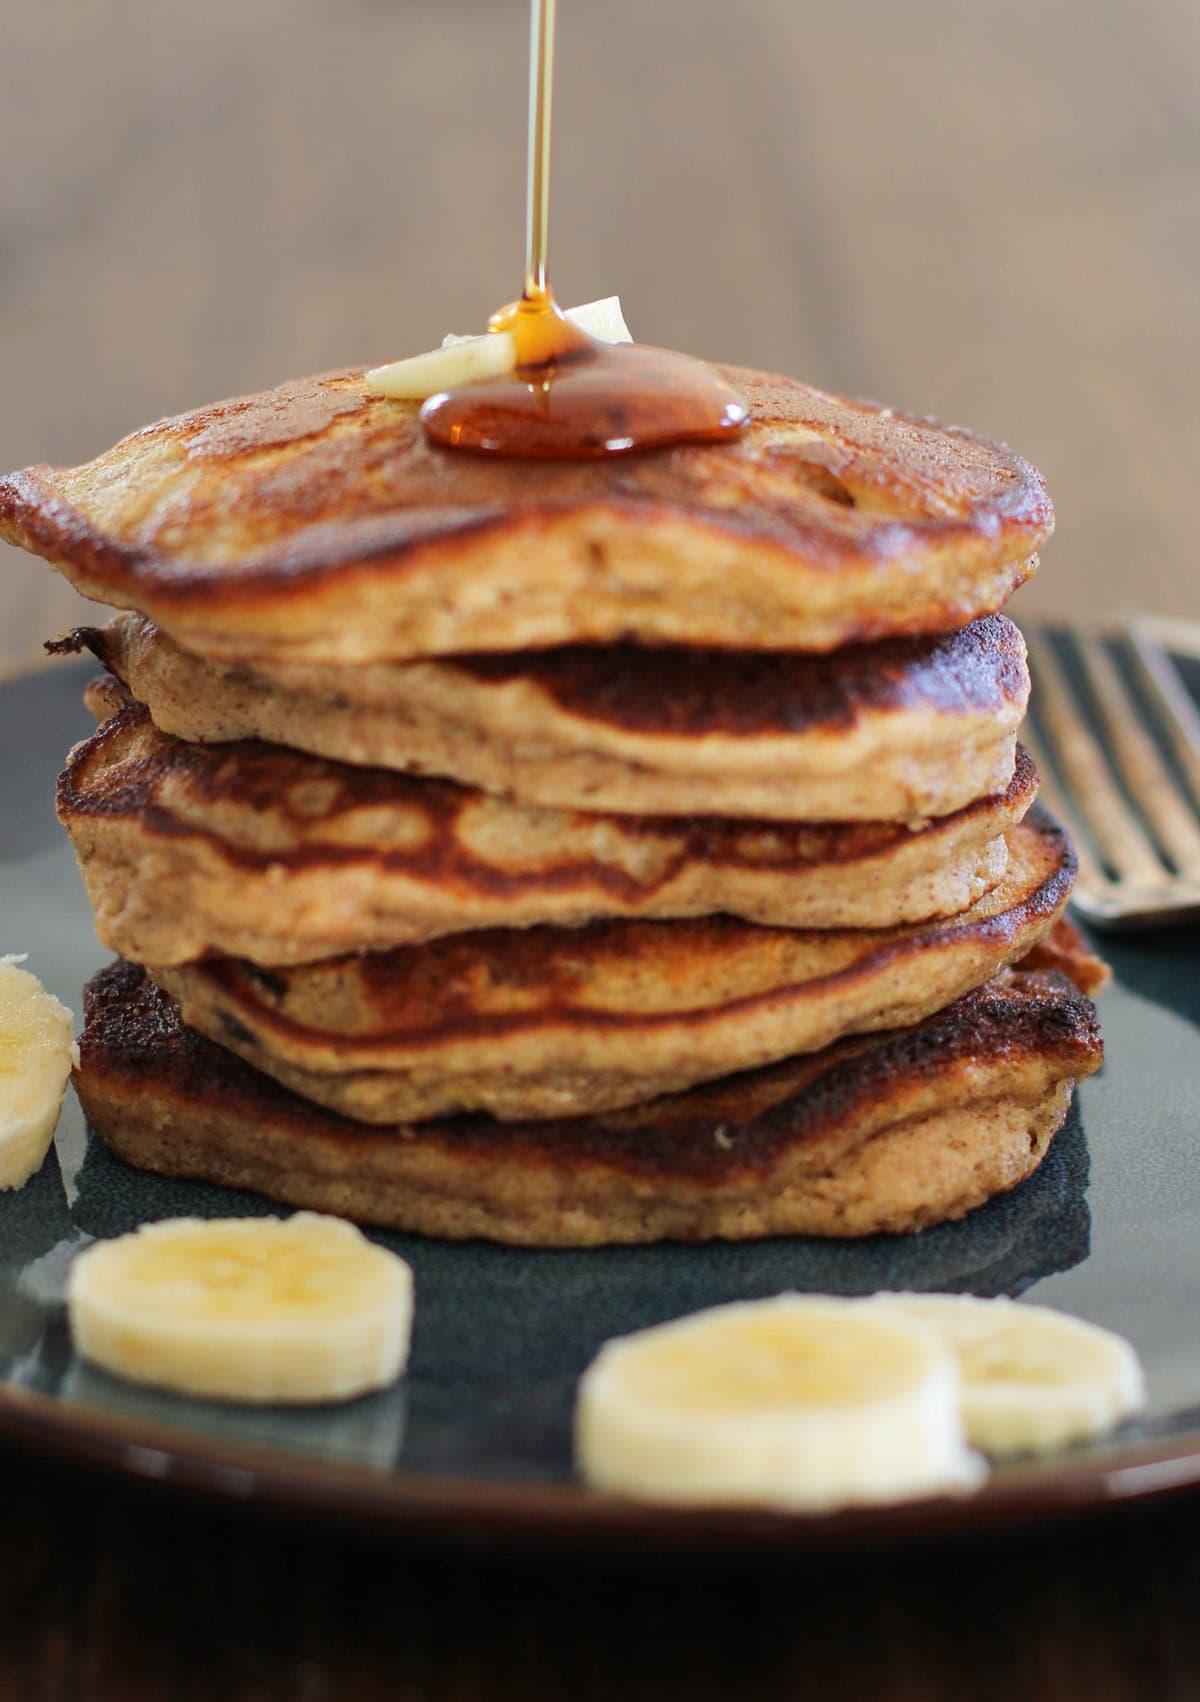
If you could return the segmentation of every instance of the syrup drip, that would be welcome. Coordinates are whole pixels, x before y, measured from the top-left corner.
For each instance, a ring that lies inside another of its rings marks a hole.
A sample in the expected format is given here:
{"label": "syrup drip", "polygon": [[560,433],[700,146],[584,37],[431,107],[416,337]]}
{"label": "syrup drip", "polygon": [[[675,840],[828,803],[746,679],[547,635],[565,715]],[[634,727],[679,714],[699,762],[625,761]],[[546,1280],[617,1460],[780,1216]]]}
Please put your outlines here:
{"label": "syrup drip", "polygon": [[580,459],[663,447],[680,442],[714,442],[738,437],[750,414],[738,393],[701,361],[669,351],[637,344],[609,345],[588,337],[583,348],[556,357],[546,364],[522,366],[503,378],[480,381],[428,399],[420,414],[427,433],[435,442],[455,449],[532,459]]}
{"label": "syrup drip", "polygon": [[510,332],[517,346],[518,364],[511,374],[470,384],[428,398],[419,415],[428,436],[441,446],[478,453],[533,459],[579,459],[665,447],[680,442],[720,442],[738,437],[749,420],[749,409],[738,393],[707,364],[681,353],[635,344],[608,344],[579,330],[560,312],[550,287],[547,271],[551,97],[556,0],[531,0],[531,42],[526,274],[522,297],[490,316],[489,330]]}

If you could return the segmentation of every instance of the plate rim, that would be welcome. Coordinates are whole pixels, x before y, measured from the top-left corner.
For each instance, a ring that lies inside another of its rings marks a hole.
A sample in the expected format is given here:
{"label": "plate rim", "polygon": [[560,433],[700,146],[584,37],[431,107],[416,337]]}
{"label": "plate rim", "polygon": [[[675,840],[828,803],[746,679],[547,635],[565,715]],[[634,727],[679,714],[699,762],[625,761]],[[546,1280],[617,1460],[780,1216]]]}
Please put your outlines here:
{"label": "plate rim", "polygon": [[[594,1493],[577,1481],[489,1479],[410,1470],[402,1462],[389,1470],[176,1424],[99,1410],[12,1383],[0,1383],[0,1443],[86,1472],[232,1507],[238,1505],[399,1538],[439,1541],[486,1541],[530,1547],[585,1545],[608,1550],[786,1550],[799,1554],[948,1540],[1077,1520],[1200,1491],[1200,1407],[1188,1428],[1159,1436],[1118,1435],[1094,1446],[1009,1465],[972,1495],[847,1507],[817,1514],[748,1507],[675,1507]],[[1200,659],[1200,623],[1168,617],[1137,617],[1137,627],[1175,653]],[[19,687],[57,665],[52,657],[0,668],[0,687]],[[1065,622],[1051,613],[1023,623],[1053,628]],[[1112,614],[1085,623],[1094,630],[1113,630]]]}
{"label": "plate rim", "polygon": [[550,1543],[665,1550],[789,1549],[795,1552],[870,1547],[978,1535],[1081,1518],[1120,1506],[1140,1506],[1200,1488],[1200,1426],[1156,1440],[1136,1438],[1008,1466],[973,1494],[851,1506],[817,1513],[749,1507],[669,1506],[591,1492],[578,1482],[479,1480],[448,1474],[379,1469],[159,1422],[94,1411],[34,1390],[0,1385],[0,1444],[12,1444],[80,1469],[182,1492],[193,1498],[307,1517],[357,1529],[439,1540],[471,1539],[543,1547]]}

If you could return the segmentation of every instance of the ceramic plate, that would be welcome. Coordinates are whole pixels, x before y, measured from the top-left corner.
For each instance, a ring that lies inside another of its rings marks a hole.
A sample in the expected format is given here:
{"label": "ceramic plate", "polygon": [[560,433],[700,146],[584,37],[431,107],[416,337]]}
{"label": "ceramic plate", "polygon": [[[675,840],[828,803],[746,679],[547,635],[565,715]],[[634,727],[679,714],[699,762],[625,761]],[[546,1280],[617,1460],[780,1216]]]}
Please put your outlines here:
{"label": "ceramic plate", "polygon": [[[71,1096],[47,1165],[24,1190],[0,1195],[0,1437],[106,1468],[208,1492],[430,1532],[486,1532],[535,1541],[818,1545],[974,1528],[1166,1493],[1200,1479],[1200,928],[1105,941],[1117,978],[1101,1005],[1109,1056],[1035,1178],[961,1222],[914,1236],[843,1244],[796,1239],[739,1245],[541,1252],[379,1235],[414,1265],[418,1300],[411,1371],[394,1390],[338,1408],[263,1412],[191,1402],[125,1385],[80,1362],[71,1350],[62,1301],[65,1268],[83,1244],[168,1215],[270,1213],[268,1202],[205,1185],[171,1183],[121,1166],[88,1134]],[[670,1513],[588,1495],[571,1481],[570,1419],[575,1380],[603,1339],[704,1306],[793,1288],[857,1294],[883,1287],[1023,1294],[1117,1329],[1134,1341],[1147,1367],[1152,1404],[1142,1421],[1100,1445],[996,1473],[978,1496],[813,1518],[740,1513]],[[52,815],[53,780],[68,746],[90,726],[78,696],[88,668],[66,664],[0,685],[0,950],[21,950],[50,989],[78,1011],[82,983],[108,956],[97,944],[71,852]],[[1200,661],[1185,662],[1193,689],[1200,689]]]}

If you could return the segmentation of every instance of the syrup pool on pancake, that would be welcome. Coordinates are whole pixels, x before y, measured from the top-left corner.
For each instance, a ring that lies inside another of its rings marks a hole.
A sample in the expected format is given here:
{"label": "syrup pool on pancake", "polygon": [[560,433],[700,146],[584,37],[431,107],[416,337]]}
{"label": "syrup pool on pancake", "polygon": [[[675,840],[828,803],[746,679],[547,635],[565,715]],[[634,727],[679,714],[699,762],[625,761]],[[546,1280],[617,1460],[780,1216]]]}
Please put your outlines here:
{"label": "syrup pool on pancake", "polygon": [[[429,439],[446,448],[525,459],[578,459],[659,448],[683,442],[722,442],[741,436],[750,418],[749,406],[728,381],[702,361],[673,351],[602,340],[572,321],[558,306],[548,280],[548,217],[553,46],[556,0],[532,0],[526,276],[521,298],[492,314],[485,344],[498,337],[506,338],[494,355],[488,347],[460,351],[465,378],[428,396],[420,413]],[[391,368],[372,371],[367,379],[387,395],[413,394],[388,382]]]}

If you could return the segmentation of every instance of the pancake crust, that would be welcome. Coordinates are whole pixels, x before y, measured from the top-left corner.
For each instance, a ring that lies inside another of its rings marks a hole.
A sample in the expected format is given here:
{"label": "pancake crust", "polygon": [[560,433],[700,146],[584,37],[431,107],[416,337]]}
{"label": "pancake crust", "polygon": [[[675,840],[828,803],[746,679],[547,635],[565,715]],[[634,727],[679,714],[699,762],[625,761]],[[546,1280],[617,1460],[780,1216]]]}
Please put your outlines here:
{"label": "pancake crust", "polygon": [[1112,972],[1108,964],[1096,956],[1085,937],[1069,918],[1064,915],[1055,926],[1022,961],[1021,967],[1030,971],[1049,972],[1064,976],[1083,993],[1092,996],[1104,990],[1111,980]]}
{"label": "pancake crust", "polygon": [[181,1026],[176,1009],[139,970],[117,962],[90,982],[76,1085],[89,1123],[120,1157],[147,1170],[254,1190],[294,1206],[330,1211],[384,1227],[458,1239],[479,1236],[520,1244],[568,1246],[798,1234],[848,1237],[910,1231],[962,1215],[1036,1170],[1065,1114],[1073,1084],[1100,1067],[1101,1044],[1093,1006],[1058,976],[1008,973],[911,1030],[842,1043],[824,1052],[613,1115],[547,1123],[501,1124],[480,1116],[370,1130],[309,1104]]}
{"label": "pancake crust", "polygon": [[192,657],[145,620],[125,615],[102,630],[81,629],[54,648],[90,648],[148,707],[160,728],[189,741],[266,740],[357,763],[434,773],[544,807],[639,814],[720,814],[795,821],[926,821],[1007,789],[1013,777],[1017,732],[1030,694],[1024,642],[1015,626],[1001,615],[939,637],[852,647],[829,657],[647,651],[628,646],[356,668],[230,669]]}
{"label": "pancake crust", "polygon": [[944,631],[997,609],[1030,573],[1054,520],[1041,475],[1013,452],[957,428],[826,395],[787,377],[723,368],[752,407],[752,424],[742,441],[576,463],[535,463],[474,457],[429,444],[417,419],[417,405],[371,396],[358,369],[301,381],[157,422],[78,469],[31,468],[0,480],[0,536],[44,556],[91,598],[143,611],[195,652],[231,660],[288,656],[326,662],[360,662],[625,639],[747,649],[822,649],[887,635]]}
{"label": "pancake crust", "polygon": [[726,917],[667,922],[609,921],[582,928],[489,931],[286,969],[264,969],[229,958],[176,967],[149,966],[152,977],[180,1003],[185,1021],[306,1097],[368,1122],[387,1122],[481,1109],[505,1119],[577,1115],[629,1105],[709,1079],[827,1046],[845,1035],[917,1023],[1027,953],[1052,927],[1068,899],[1076,862],[1066,836],[1038,807],[1008,834],[1009,868],[997,887],[959,918],[888,931],[794,931],[760,928]]}
{"label": "pancake crust", "polygon": [[167,966],[218,953],[269,965],[295,964],[358,950],[379,950],[479,928],[571,925],[606,916],[683,917],[725,912],[759,924],[808,928],[884,927],[962,911],[994,886],[1008,866],[1004,832],[1024,816],[1037,790],[1036,770],[1023,752],[1010,789],[915,833],[894,824],[811,825],[585,814],[524,806],[446,782],[339,764],[263,744],[195,745],[164,735],[115,680],[90,686],[88,700],[105,724],[72,751],[58,783],[58,813],[76,851],[101,941],[126,958]]}

